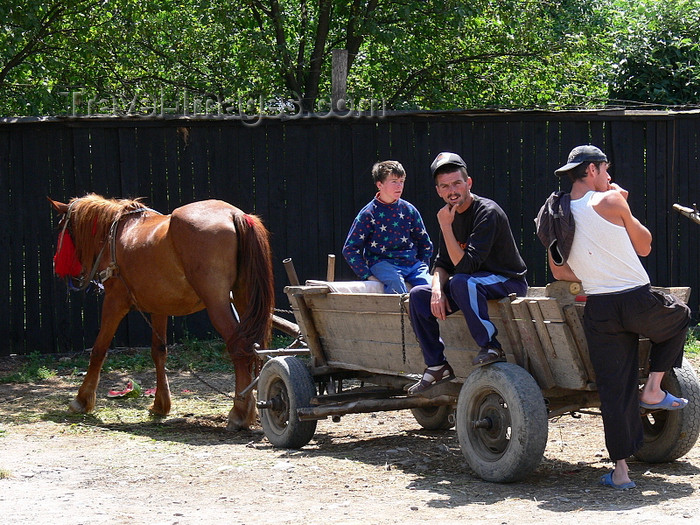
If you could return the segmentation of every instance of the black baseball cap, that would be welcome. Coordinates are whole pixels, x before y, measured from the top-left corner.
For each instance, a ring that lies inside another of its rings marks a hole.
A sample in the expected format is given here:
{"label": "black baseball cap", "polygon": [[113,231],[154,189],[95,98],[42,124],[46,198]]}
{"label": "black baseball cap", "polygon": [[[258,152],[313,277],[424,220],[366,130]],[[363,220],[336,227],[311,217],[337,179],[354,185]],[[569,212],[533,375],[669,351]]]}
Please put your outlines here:
{"label": "black baseball cap", "polygon": [[557,176],[561,176],[566,172],[585,162],[607,162],[608,160],[605,154],[598,147],[588,144],[590,145],[580,145],[571,150],[567,160],[567,164],[559,168],[554,172]]}
{"label": "black baseball cap", "polygon": [[467,168],[466,164],[462,158],[458,154],[449,152],[440,152],[436,157],[432,163],[430,167],[431,173],[434,178],[435,176],[435,172],[440,168],[445,165],[453,165],[462,168]]}

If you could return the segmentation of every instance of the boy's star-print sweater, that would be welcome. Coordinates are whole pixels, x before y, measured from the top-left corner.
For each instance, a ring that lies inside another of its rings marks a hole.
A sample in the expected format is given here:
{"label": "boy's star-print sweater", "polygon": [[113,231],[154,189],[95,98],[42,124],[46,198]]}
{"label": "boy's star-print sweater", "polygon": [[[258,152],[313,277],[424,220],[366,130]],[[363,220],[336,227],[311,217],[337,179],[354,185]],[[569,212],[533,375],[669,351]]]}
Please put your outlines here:
{"label": "boy's star-print sweater", "polygon": [[433,250],[433,245],[425,228],[421,215],[413,205],[402,199],[390,204],[384,203],[376,197],[358,213],[350,229],[342,251],[344,257],[359,279],[367,280],[371,275],[370,267],[380,261],[385,260],[400,266],[411,266],[420,261],[429,265]]}

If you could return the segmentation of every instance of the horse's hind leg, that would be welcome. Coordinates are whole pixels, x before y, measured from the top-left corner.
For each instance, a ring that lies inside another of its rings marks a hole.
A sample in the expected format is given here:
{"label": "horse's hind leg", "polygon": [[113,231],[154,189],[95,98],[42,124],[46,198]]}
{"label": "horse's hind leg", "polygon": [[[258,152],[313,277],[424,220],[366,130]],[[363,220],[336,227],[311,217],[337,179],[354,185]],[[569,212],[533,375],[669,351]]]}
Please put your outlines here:
{"label": "horse's hind leg", "polygon": [[233,362],[236,382],[235,387],[236,396],[234,401],[234,405],[229,412],[228,419],[227,430],[234,431],[250,428],[256,421],[257,412],[255,406],[255,397],[251,389],[245,396],[241,397],[240,393],[252,383],[252,368],[254,357],[246,355],[240,355],[232,358]]}
{"label": "horse's hind leg", "polygon": [[229,411],[227,430],[234,430],[247,429],[255,423],[257,414],[255,406],[255,398],[251,389],[244,397],[239,395],[252,381],[252,367],[254,356],[252,349],[242,349],[242,342],[238,337],[238,324],[231,309],[228,297],[223,297],[214,305],[209,304],[207,310],[212,323],[223,339],[233,363],[235,376],[235,391],[236,395],[233,408]]}
{"label": "horse's hind leg", "polygon": [[128,306],[114,299],[106,292],[103,304],[100,329],[92,349],[88,369],[84,379],[75,398],[71,402],[69,406],[71,411],[79,413],[89,413],[94,409],[96,398],[96,391],[99,381],[102,366],[107,355],[107,351],[119,324],[128,311]]}
{"label": "horse's hind leg", "polygon": [[150,410],[153,414],[164,416],[170,412],[171,406],[171,398],[168,379],[166,373],[165,366],[167,355],[167,316],[151,314],[152,333],[151,354],[156,370],[156,389],[155,398]]}

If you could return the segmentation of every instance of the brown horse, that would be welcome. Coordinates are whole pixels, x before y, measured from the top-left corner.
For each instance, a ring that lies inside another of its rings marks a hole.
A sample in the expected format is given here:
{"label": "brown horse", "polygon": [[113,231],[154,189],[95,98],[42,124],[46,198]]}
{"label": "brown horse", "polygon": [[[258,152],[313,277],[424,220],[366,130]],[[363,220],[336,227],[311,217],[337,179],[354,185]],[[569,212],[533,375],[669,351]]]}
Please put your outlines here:
{"label": "brown horse", "polygon": [[[206,308],[212,323],[223,339],[234,365],[236,398],[229,414],[228,430],[234,430],[248,427],[255,422],[255,402],[252,391],[240,396],[252,380],[255,342],[265,346],[270,335],[274,295],[271,251],[268,232],[256,216],[246,214],[230,204],[217,200],[195,202],[178,208],[170,215],[162,215],[136,200],[109,200],[93,193],[71,200],[67,204],[50,200],[54,208],[63,215],[55,262],[57,274],[77,279],[86,285],[93,280],[100,280],[104,287],[104,298],[99,332],[91,352],[88,370],[76,397],[70,404],[71,410],[82,413],[91,411],[95,407],[97,385],[108,348],[120,322],[132,308],[149,314],[152,331],[151,354],[155,365],[157,385],[152,411],[160,416],[168,414],[171,407],[170,391],[165,371],[167,317],[186,315]],[[236,319],[231,306],[231,295],[240,320]]]}

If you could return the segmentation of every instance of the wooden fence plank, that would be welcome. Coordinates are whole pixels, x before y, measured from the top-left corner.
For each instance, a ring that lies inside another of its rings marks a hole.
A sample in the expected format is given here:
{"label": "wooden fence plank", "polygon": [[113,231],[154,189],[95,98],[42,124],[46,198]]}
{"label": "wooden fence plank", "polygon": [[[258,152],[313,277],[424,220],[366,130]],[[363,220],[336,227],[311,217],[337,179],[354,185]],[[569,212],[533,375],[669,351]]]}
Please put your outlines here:
{"label": "wooden fence plank", "polygon": [[[43,346],[43,341],[53,338],[52,328],[53,324],[50,309],[52,301],[52,286],[41,286],[42,283],[49,283],[52,278],[51,263],[53,252],[51,248],[52,238],[50,226],[51,218],[51,207],[44,205],[37,209],[28,209],[23,219],[26,234],[24,238],[24,261],[22,286],[25,296],[26,305],[25,312],[25,334],[24,343],[27,348],[37,348]],[[37,125],[33,132],[24,135],[22,145],[23,177],[30,183],[25,185],[24,199],[28,202],[41,202],[49,192],[48,179],[42,175],[51,160],[48,156],[46,145],[51,139],[49,129]]]}
{"label": "wooden fence plank", "polygon": [[25,134],[31,133],[32,129],[24,129],[19,133],[11,133],[8,153],[9,161],[8,180],[12,184],[10,192],[11,199],[7,208],[13,211],[3,226],[8,228],[12,236],[9,253],[10,269],[9,278],[10,288],[9,299],[11,304],[20,306],[13,309],[12,314],[8,320],[10,324],[9,337],[7,341],[9,348],[19,352],[25,351],[25,313],[27,306],[25,301],[24,286],[24,259],[27,217],[33,200],[28,198],[26,189],[29,179],[25,179],[23,172],[23,148]]}
{"label": "wooden fence plank", "polygon": [[5,226],[0,228],[0,267],[0,297],[7,298],[0,302],[0,315],[4,322],[0,324],[0,337],[9,347],[9,353],[24,353],[24,348],[20,349],[12,344],[11,335],[12,328],[16,325],[14,317],[22,311],[13,300],[10,292],[12,284],[11,266],[12,267],[10,254],[14,251],[14,235],[8,226],[12,225],[11,189],[15,184],[10,182],[13,175],[11,170],[10,153],[11,134],[9,128],[0,128],[0,224]]}

